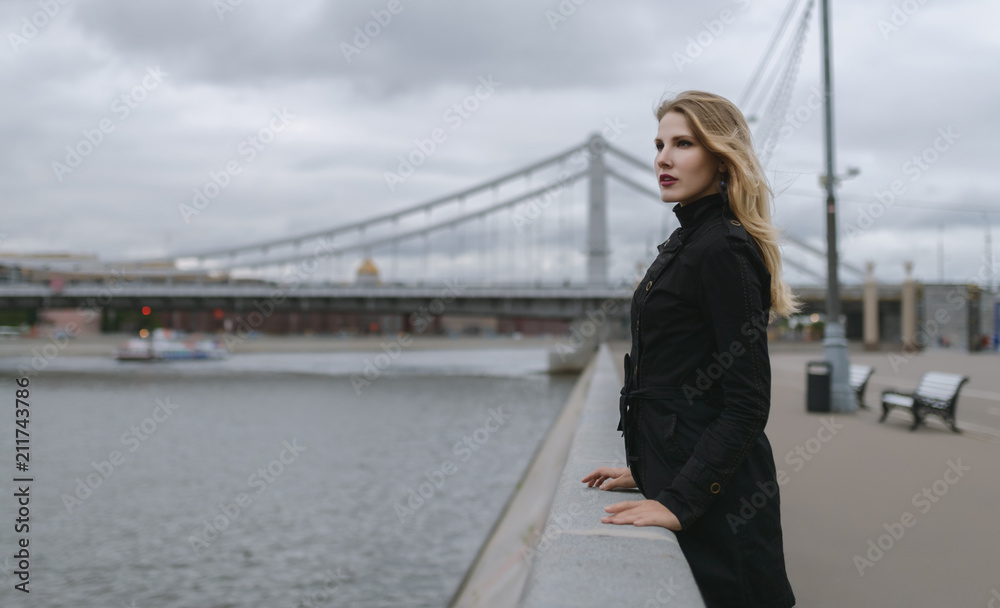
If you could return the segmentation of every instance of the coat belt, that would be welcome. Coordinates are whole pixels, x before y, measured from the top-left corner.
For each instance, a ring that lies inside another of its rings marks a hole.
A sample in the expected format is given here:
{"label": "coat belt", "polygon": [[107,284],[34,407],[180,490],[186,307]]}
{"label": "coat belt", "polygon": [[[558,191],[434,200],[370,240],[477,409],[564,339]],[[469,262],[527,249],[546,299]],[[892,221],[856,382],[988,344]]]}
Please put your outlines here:
{"label": "coat belt", "polygon": [[[651,386],[639,388],[635,388],[635,377],[632,372],[630,355],[626,353],[624,357],[625,375],[625,381],[620,393],[620,400],[619,404],[620,416],[618,429],[624,437],[626,420],[631,411],[634,401],[658,401],[665,407],[684,417],[693,421],[698,420],[706,425],[717,417],[721,409],[721,404],[715,404],[712,400],[701,398],[692,400],[683,387],[669,386]],[[679,408],[677,401],[683,401]]]}

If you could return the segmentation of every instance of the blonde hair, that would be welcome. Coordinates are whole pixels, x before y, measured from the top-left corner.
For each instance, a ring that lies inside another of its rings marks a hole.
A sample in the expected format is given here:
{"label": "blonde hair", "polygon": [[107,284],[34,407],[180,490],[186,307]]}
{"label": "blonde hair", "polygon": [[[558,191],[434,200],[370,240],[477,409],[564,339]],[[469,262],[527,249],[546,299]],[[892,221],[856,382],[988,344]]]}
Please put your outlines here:
{"label": "blonde hair", "polygon": [[732,102],[715,94],[699,91],[686,91],[669,100],[663,101],[654,112],[658,122],[669,112],[676,112],[684,116],[695,137],[727,167],[725,178],[730,208],[760,249],[767,268],[771,275],[771,313],[786,317],[801,310],[802,305],[783,278],[779,241],[780,231],[772,224],[770,206],[772,194],[763,169],[755,152],[749,127],[742,113]]}

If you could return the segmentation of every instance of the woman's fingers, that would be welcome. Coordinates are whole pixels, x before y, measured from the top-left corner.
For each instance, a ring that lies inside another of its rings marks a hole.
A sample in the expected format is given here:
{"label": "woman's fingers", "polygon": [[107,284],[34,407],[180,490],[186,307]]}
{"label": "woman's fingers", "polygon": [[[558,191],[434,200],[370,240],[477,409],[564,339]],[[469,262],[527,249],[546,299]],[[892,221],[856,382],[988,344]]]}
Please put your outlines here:
{"label": "woman's fingers", "polygon": [[622,525],[634,524],[635,517],[628,514],[620,514],[612,516],[605,516],[601,518],[602,523]]}
{"label": "woman's fingers", "polygon": [[640,516],[635,509],[628,509],[628,510],[615,514],[603,516],[601,519],[602,523],[625,524],[633,524]]}
{"label": "woman's fingers", "polygon": [[674,514],[661,504],[652,500],[643,500],[641,501],[626,501],[609,505],[604,509],[611,514],[601,517],[601,523],[622,524],[632,524],[638,526],[660,526],[677,532],[682,529],[679,522]]}
{"label": "woman's fingers", "polygon": [[622,488],[631,489],[637,487],[631,474],[627,468],[621,470],[620,473],[601,485],[601,489],[605,490],[609,490],[617,488]]}
{"label": "woman's fingers", "polygon": [[635,488],[636,486],[632,477],[630,471],[627,467],[617,468],[602,466],[587,475],[580,481],[588,484],[588,488],[597,486],[604,490],[608,490],[621,487],[624,488]]}
{"label": "woman's fingers", "polygon": [[614,488],[626,486],[627,484],[623,475],[615,478],[610,478],[606,481],[599,484],[600,489],[607,490],[614,489]]}
{"label": "woman's fingers", "polygon": [[641,508],[645,501],[625,501],[606,506],[605,510],[611,514],[601,517],[602,523],[625,524],[632,524],[645,515],[644,510]]}
{"label": "woman's fingers", "polygon": [[599,485],[610,477],[614,476],[614,469],[604,466],[595,470],[583,478],[581,481],[588,484],[589,488],[595,485]]}
{"label": "woman's fingers", "polygon": [[605,506],[605,510],[610,513],[618,513],[635,507],[641,504],[644,501],[624,501]]}

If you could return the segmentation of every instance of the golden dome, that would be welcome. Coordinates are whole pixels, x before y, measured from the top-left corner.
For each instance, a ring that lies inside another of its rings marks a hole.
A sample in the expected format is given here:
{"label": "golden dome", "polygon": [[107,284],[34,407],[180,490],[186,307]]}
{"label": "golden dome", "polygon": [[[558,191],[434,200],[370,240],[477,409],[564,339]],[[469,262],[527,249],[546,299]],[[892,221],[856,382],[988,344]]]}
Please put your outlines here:
{"label": "golden dome", "polygon": [[377,267],[370,258],[366,258],[361,265],[357,271],[358,275],[369,275],[378,276],[379,272]]}

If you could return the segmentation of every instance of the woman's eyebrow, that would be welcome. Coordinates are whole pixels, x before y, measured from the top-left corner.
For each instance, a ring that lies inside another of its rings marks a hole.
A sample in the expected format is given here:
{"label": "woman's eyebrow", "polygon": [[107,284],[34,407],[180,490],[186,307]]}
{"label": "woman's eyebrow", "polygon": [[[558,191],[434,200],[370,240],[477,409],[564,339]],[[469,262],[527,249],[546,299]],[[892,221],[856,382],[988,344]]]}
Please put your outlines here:
{"label": "woman's eyebrow", "polygon": [[[676,135],[671,138],[672,142],[680,139],[694,139],[694,137],[690,135],[685,135]],[[661,137],[654,138],[654,142],[663,142]]]}

